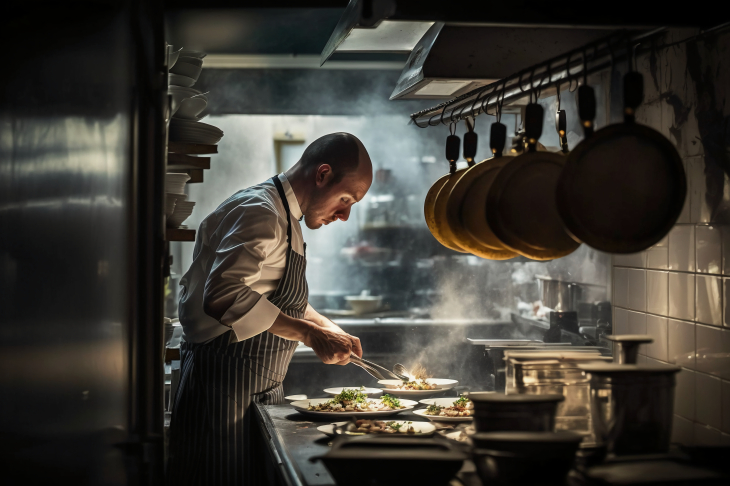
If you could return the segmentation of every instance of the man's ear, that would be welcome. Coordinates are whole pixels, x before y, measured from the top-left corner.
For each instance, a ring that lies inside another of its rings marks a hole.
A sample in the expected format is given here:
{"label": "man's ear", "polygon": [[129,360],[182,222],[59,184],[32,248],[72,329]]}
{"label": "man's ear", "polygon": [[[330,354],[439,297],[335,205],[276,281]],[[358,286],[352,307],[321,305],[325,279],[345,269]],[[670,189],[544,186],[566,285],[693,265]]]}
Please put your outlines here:
{"label": "man's ear", "polygon": [[331,166],[327,164],[323,164],[318,167],[316,175],[316,182],[317,186],[322,186],[327,185],[333,174]]}

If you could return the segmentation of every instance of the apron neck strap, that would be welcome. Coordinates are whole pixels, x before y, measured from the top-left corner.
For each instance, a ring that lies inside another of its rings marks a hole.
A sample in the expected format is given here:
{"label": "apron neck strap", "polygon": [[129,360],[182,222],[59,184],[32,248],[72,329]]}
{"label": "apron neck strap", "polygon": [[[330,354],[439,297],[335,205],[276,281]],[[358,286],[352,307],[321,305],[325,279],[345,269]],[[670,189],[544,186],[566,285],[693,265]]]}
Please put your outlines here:
{"label": "apron neck strap", "polygon": [[287,241],[289,246],[291,247],[291,229],[290,210],[289,206],[283,186],[277,174],[276,176],[272,177],[272,181],[276,187],[285,209],[287,217],[287,224],[288,222],[287,231]]}

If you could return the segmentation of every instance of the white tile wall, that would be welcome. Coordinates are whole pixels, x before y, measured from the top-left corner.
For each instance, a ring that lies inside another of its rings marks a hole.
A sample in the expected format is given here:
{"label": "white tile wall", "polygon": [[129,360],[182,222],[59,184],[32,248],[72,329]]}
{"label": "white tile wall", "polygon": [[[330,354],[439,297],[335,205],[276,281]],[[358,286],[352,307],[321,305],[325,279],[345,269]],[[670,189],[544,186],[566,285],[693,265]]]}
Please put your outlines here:
{"label": "white tile wall", "polygon": [[721,228],[716,225],[697,225],[695,229],[696,246],[696,270],[701,273],[720,274],[722,265],[722,241]]}
{"label": "white tile wall", "polygon": [[675,396],[674,413],[681,416],[686,419],[695,421],[695,377],[696,373],[692,371],[683,368],[676,376]]}
{"label": "white tile wall", "polygon": [[[730,175],[711,157],[706,158],[696,111],[701,110],[695,85],[688,73],[686,45],[681,43],[657,52],[660,79],[659,88],[649,82],[645,105],[636,116],[669,138],[675,145],[683,160],[688,183],[687,197],[677,223],[663,240],[639,254],[618,256],[613,259],[614,297],[614,333],[649,333],[655,341],[641,349],[640,362],[664,362],[680,365],[683,369],[677,375],[672,440],[679,443],[705,445],[730,444],[730,226],[727,219],[727,197],[721,197],[730,193]],[[664,101],[669,93],[679,97],[686,109],[679,118],[674,106]],[[708,55],[705,60],[730,77],[730,64],[722,65]],[[643,57],[637,66],[649,80],[651,64]],[[680,30],[670,29],[669,37],[681,42]],[[730,34],[723,41],[730,46]],[[661,120],[657,120],[657,111],[661,111]]]}
{"label": "white tile wall", "polygon": [[681,319],[694,320],[695,316],[695,275],[686,273],[673,273],[669,273],[668,284],[668,294],[669,306],[668,313],[670,317]]}
{"label": "white tile wall", "polygon": [[690,369],[695,369],[695,324],[690,322],[668,319],[668,362]]}
{"label": "white tile wall", "polygon": [[720,379],[701,373],[696,373],[695,382],[695,395],[696,399],[695,410],[695,421],[715,428],[719,430],[722,425],[722,416],[721,399],[722,399]]}
{"label": "white tile wall", "polygon": [[646,271],[637,269],[628,269],[628,288],[629,292],[628,297],[628,308],[641,311],[646,311]]}
{"label": "white tile wall", "polygon": [[722,281],[720,277],[700,275],[695,276],[696,291],[695,295],[696,309],[696,318],[697,322],[718,326],[722,326],[722,314],[721,293]]}
{"label": "white tile wall", "polygon": [[646,271],[646,310],[648,313],[657,314],[664,316],[668,315],[668,273],[657,271]]}
{"label": "white tile wall", "polygon": [[668,326],[666,318],[652,315],[646,315],[646,334],[650,335],[654,340],[652,343],[645,345],[643,351],[648,357],[667,362],[668,336]]}

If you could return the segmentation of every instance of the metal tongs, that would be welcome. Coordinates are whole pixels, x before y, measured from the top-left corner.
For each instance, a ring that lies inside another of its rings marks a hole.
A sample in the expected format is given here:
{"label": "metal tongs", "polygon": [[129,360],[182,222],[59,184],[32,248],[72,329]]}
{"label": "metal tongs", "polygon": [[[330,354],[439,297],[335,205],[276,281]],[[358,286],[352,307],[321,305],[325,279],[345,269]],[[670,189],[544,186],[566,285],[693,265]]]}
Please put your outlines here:
{"label": "metal tongs", "polygon": [[386,379],[379,370],[381,370],[396,379],[404,381],[409,381],[407,376],[397,374],[375,363],[363,359],[354,354],[351,353],[350,362],[364,369],[369,374],[378,380],[382,380]]}

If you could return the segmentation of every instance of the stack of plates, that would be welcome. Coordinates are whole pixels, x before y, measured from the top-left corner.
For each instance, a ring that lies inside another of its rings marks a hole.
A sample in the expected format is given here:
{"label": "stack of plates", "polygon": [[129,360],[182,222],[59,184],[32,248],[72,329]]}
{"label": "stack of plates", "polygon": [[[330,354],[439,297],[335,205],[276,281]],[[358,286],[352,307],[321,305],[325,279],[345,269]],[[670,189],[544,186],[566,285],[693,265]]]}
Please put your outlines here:
{"label": "stack of plates", "polygon": [[170,68],[170,72],[174,74],[181,75],[192,78],[196,83],[202,70],[203,60],[197,58],[180,56],[174,66]]}
{"label": "stack of plates", "polygon": [[177,201],[175,205],[173,214],[167,220],[167,225],[171,227],[179,227],[191,214],[196,203],[191,201]]}
{"label": "stack of plates", "polygon": [[184,187],[186,183],[190,178],[189,174],[181,173],[167,173],[165,185],[166,185],[166,193],[170,194],[181,195],[185,195]]}
{"label": "stack of plates", "polygon": [[177,86],[169,86],[168,93],[172,98],[172,117],[196,120],[200,119],[199,114],[205,109],[208,100],[206,94],[192,88]]}
{"label": "stack of plates", "polygon": [[196,121],[173,118],[170,124],[169,136],[171,141],[180,142],[204,144],[217,144],[224,134],[219,128],[211,125]]}

